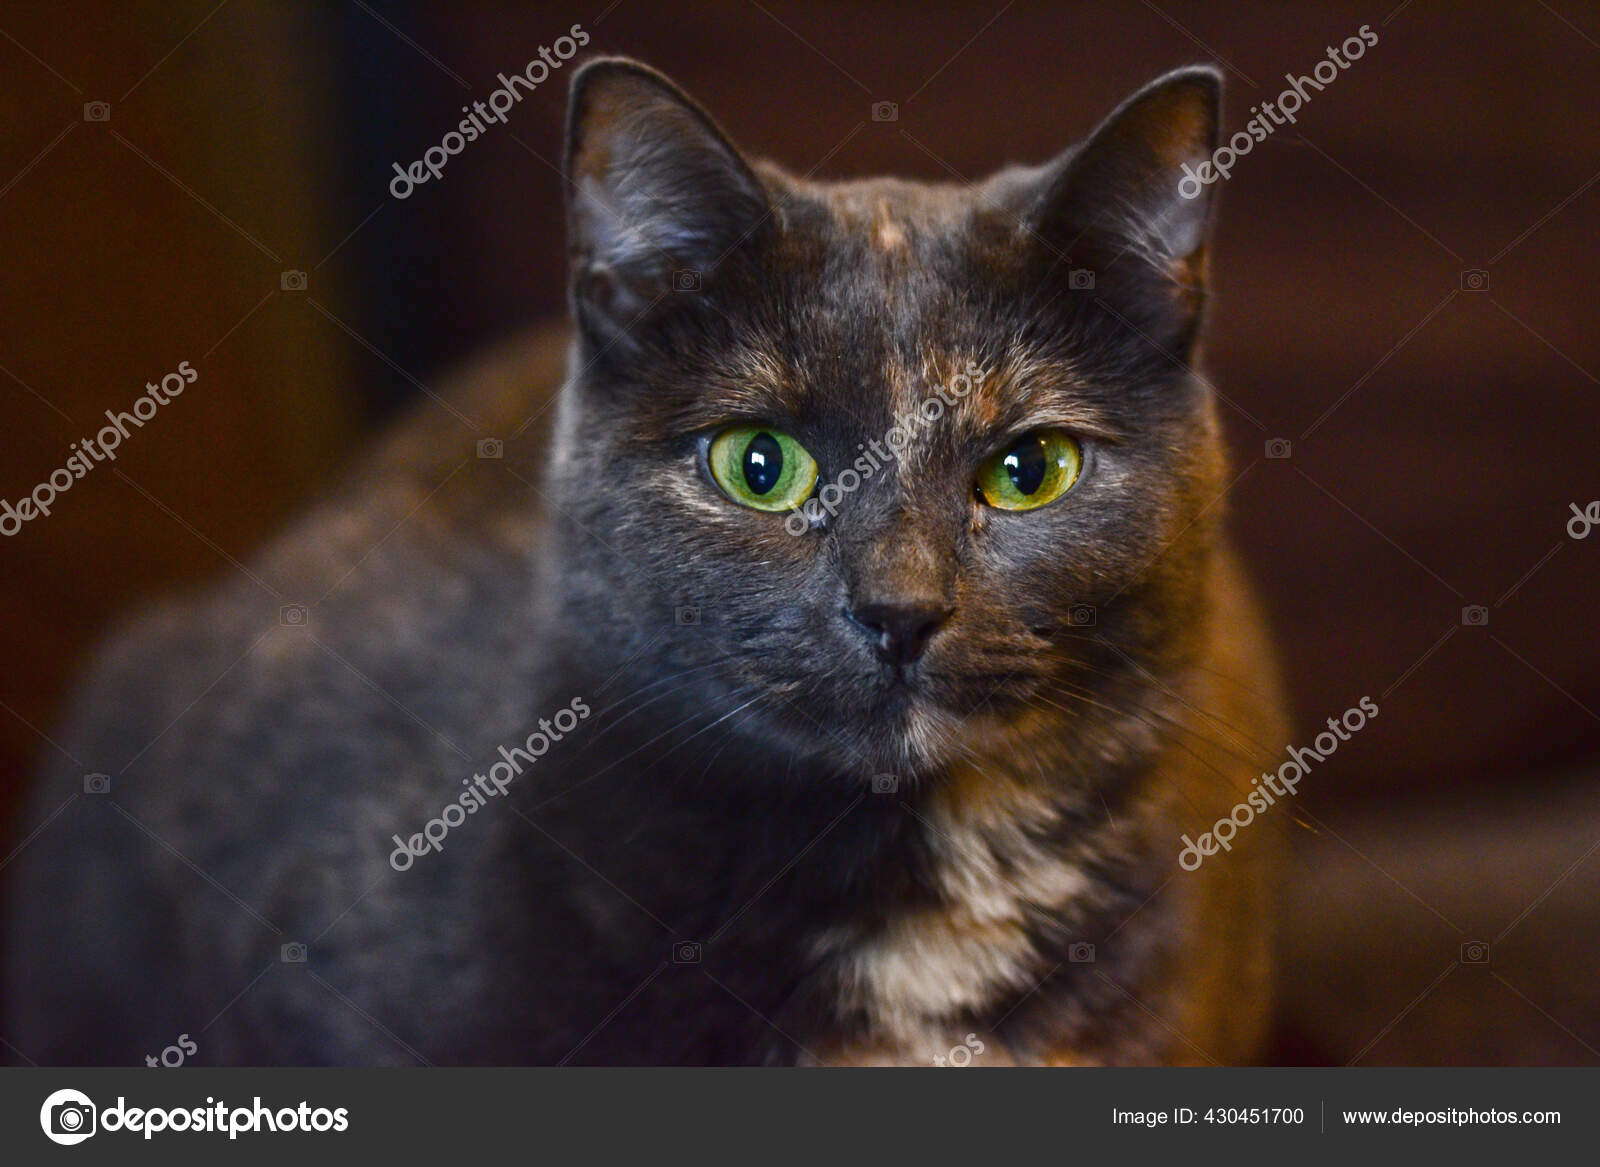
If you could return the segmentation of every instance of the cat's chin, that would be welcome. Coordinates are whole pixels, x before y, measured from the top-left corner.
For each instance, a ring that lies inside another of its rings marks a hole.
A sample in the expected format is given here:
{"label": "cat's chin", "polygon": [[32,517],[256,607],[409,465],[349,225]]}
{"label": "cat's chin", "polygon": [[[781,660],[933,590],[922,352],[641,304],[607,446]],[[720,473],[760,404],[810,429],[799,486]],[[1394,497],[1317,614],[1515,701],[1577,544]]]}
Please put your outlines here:
{"label": "cat's chin", "polygon": [[896,735],[898,743],[900,764],[913,772],[930,770],[946,765],[955,750],[963,719],[928,700],[912,697],[906,700]]}
{"label": "cat's chin", "polygon": [[757,748],[791,758],[811,773],[880,781],[891,775],[912,782],[937,775],[961,758],[971,759],[994,744],[1003,753],[1008,727],[1015,722],[1015,708],[986,691],[981,700],[968,697],[952,681],[915,676],[910,679],[882,677],[877,683],[857,688],[849,698],[831,690],[813,705],[791,693],[788,700],[764,702],[756,716],[730,720],[729,729]]}
{"label": "cat's chin", "polygon": [[990,696],[978,703],[946,701],[917,686],[897,685],[886,691],[868,715],[862,730],[863,745],[871,752],[878,773],[890,772],[914,778],[934,775],[959,761],[978,762],[984,757],[1003,757],[1016,747],[1018,727],[1031,719],[1025,710]]}
{"label": "cat's chin", "polygon": [[967,718],[948,709],[924,693],[902,686],[889,691],[867,711],[858,727],[853,759],[847,759],[853,770],[867,769],[876,782],[888,774],[912,780],[942,770],[959,753]]}
{"label": "cat's chin", "polygon": [[845,777],[850,781],[881,782],[889,776],[911,782],[940,770],[958,753],[962,725],[967,719],[940,706],[936,701],[905,686],[851,708],[817,708],[803,713],[795,706],[776,705],[770,716],[731,724],[734,733],[758,748],[794,759],[801,769],[819,776]]}

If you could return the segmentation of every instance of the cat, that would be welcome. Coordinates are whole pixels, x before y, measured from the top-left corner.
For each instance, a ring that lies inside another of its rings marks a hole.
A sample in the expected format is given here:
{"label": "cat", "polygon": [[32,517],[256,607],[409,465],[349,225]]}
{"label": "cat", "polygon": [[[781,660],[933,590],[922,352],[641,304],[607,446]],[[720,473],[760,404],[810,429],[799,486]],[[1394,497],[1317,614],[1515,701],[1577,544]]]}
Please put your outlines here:
{"label": "cat", "polygon": [[697,103],[644,64],[604,57],[574,75],[567,132],[571,330],[508,344],[462,375],[442,409],[427,401],[329,498],[220,588],[149,612],[113,639],[77,699],[65,739],[101,785],[63,763],[41,777],[37,819],[56,815],[19,857],[8,944],[8,1041],[39,1063],[131,1063],[189,1033],[200,1064],[1179,1064],[1257,1059],[1270,1001],[1274,825],[1254,824],[1192,873],[1178,863],[1182,842],[1241,800],[1262,756],[1287,742],[1269,640],[1219,520],[1225,461],[1215,391],[1196,370],[1214,190],[1183,196],[1178,178],[1217,146],[1221,77],[1203,66],[1161,76],[1055,160],[966,185],[877,180],[818,183],[746,159]]}

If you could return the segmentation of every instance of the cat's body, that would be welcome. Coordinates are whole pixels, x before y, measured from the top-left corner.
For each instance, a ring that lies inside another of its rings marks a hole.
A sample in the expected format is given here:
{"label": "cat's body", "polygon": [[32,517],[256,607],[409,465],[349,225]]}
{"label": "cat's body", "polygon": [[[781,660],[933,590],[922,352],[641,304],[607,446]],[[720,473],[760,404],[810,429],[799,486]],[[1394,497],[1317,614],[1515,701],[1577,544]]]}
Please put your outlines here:
{"label": "cat's body", "polygon": [[[1087,190],[1205,147],[1215,132],[1215,80],[1191,71],[1144,92],[1076,160],[997,176],[977,194],[888,181],[822,189],[747,168],[683,98],[637,67],[608,63],[580,74],[570,150],[578,335],[558,407],[542,412],[562,374],[560,338],[510,348],[463,379],[449,399],[473,433],[426,405],[342,491],[205,603],[168,609],[122,636],[80,699],[69,748],[90,769],[113,773],[109,793],[86,793],[77,766],[59,765],[44,783],[43,813],[72,800],[24,856],[8,955],[13,1044],[36,1061],[132,1062],[190,1032],[205,1062],[1118,1063],[1249,1061],[1267,1010],[1271,823],[1260,824],[1192,873],[1179,868],[1180,834],[1204,832],[1249,790],[1253,755],[1285,742],[1265,640],[1214,515],[1224,481],[1212,400],[1186,369],[1197,318],[1202,208],[1167,207],[1142,239],[1107,237],[1141,192],[1108,199],[1112,218],[1088,209]],[[718,494],[695,436],[744,419],[802,434],[826,480],[964,369],[978,380],[825,518],[800,531]],[[1037,513],[985,509],[970,483],[996,437],[1047,424],[1085,435],[1082,483]],[[497,763],[555,725],[560,737],[427,847],[401,848]],[[921,613],[916,649],[890,642],[901,612]],[[1067,283],[1067,267],[1096,269],[1100,291]],[[476,457],[478,437],[506,436],[502,457]],[[1194,278],[1145,277],[1165,257]],[[685,270],[704,288],[668,291]]]}

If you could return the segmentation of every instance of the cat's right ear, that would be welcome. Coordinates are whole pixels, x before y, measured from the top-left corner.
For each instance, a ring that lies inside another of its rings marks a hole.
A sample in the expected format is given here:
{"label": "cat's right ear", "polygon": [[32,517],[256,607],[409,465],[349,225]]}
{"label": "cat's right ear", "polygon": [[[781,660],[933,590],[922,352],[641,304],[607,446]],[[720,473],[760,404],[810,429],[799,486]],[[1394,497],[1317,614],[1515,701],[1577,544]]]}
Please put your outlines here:
{"label": "cat's right ear", "polygon": [[1195,333],[1206,295],[1207,243],[1216,188],[1191,176],[1206,172],[1220,135],[1221,74],[1207,66],[1191,66],[1159,77],[1126,100],[1083,142],[1043,169],[1043,181],[1024,191],[1023,242],[1051,275],[1073,289],[1093,290],[1092,300],[1109,306],[1168,351],[1186,350]]}
{"label": "cat's right ear", "polygon": [[579,325],[590,340],[608,346],[688,296],[712,292],[738,252],[757,235],[771,215],[765,190],[746,162],[708,115],[668,79],[646,66],[624,58],[601,58],[588,63],[573,77],[565,154],[573,305]]}

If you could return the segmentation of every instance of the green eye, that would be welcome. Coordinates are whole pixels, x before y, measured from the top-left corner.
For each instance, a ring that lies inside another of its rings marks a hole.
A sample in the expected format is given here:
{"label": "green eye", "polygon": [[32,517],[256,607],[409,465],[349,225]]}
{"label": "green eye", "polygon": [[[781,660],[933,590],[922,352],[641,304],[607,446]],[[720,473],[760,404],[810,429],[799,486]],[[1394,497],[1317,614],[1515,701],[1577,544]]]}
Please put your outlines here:
{"label": "green eye", "polygon": [[1018,511],[1032,510],[1054,501],[1073,486],[1082,469],[1082,452],[1078,443],[1065,433],[1053,430],[1042,430],[1025,434],[1004,451],[988,460],[979,471],[975,485],[984,501],[996,508]]}
{"label": "green eye", "polygon": [[798,506],[808,498],[818,478],[818,466],[809,453],[793,438],[781,432],[750,426],[739,426],[722,431],[712,442],[708,452],[709,469],[716,483],[737,503],[762,511],[782,511]]}

